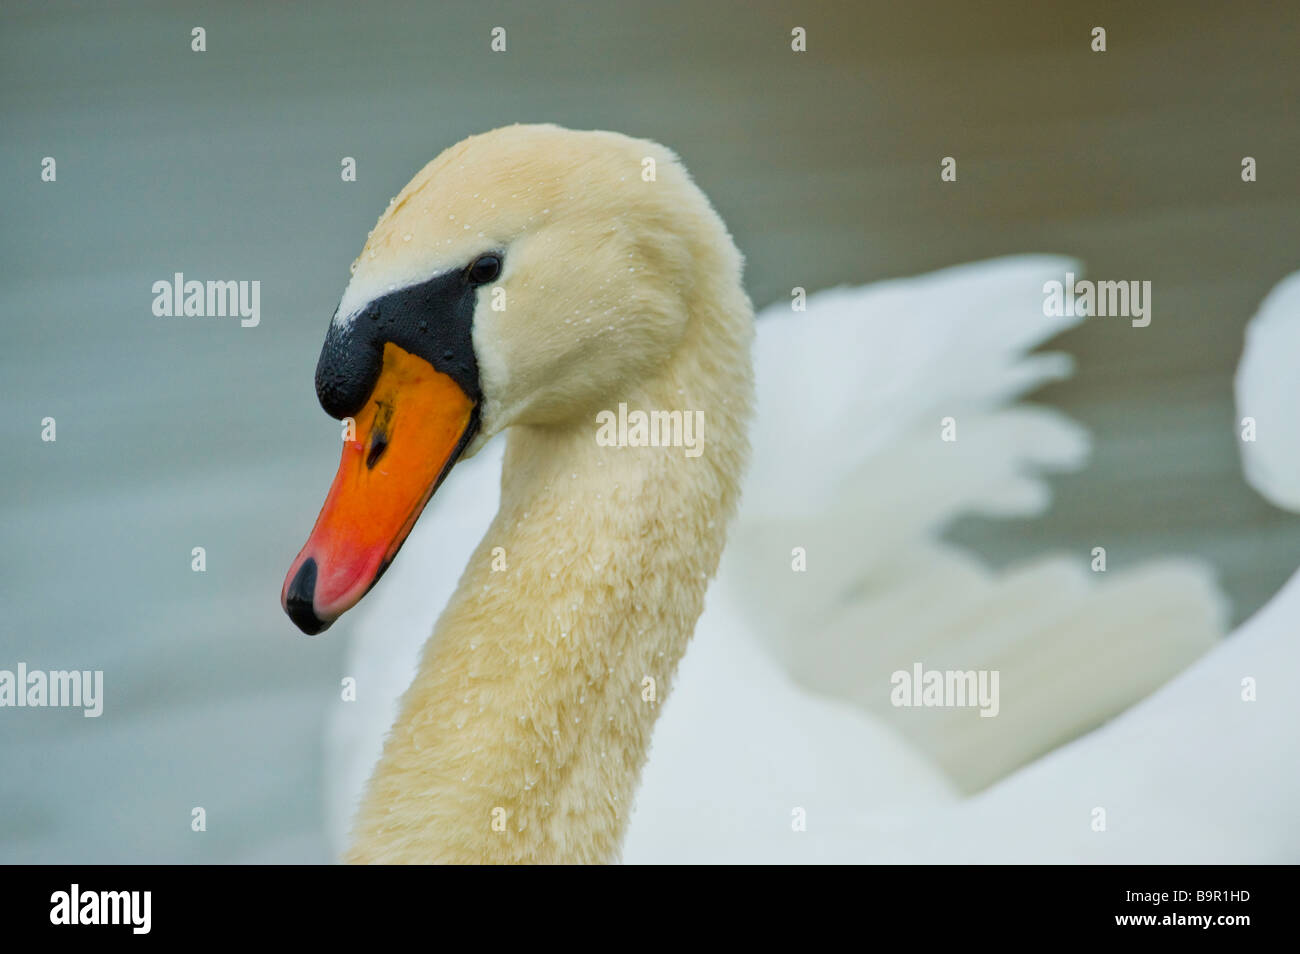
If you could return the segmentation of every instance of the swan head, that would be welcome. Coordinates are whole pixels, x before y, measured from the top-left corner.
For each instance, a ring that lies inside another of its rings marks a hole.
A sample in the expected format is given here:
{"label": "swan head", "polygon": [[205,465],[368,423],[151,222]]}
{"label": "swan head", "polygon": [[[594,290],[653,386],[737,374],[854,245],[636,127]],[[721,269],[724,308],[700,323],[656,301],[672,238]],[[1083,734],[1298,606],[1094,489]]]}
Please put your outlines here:
{"label": "swan head", "polygon": [[282,606],[301,630],[319,633],[362,598],[392,561],[436,487],[457,460],[472,454],[496,433],[516,424],[556,426],[594,420],[594,412],[664,365],[688,329],[690,299],[702,279],[739,282],[740,258],[710,204],[671,152],[655,143],[615,134],[532,125],[507,127],[465,140],[435,158],[392,200],[366,242],[328,330],[316,372],[316,391],[325,412],[346,422],[342,460],[312,534],[291,566],[282,589]]}

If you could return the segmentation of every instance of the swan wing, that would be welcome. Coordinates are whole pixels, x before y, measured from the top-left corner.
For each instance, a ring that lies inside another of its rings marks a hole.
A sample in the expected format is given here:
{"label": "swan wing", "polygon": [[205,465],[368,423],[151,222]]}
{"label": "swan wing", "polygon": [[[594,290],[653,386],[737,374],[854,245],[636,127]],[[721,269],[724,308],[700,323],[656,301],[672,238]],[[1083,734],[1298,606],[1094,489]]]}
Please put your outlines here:
{"label": "swan wing", "polygon": [[[1300,856],[1300,828],[1294,808],[1300,797],[1300,695],[1290,690],[1300,679],[1300,641],[1295,637],[1300,613],[1300,575],[1298,571],[1274,598],[1227,639],[1170,682],[1102,728],[1046,756],[965,803],[915,821],[910,830],[886,833],[875,843],[883,856],[920,861],[1171,863],[1294,863]],[[1244,472],[1251,485],[1277,506],[1300,511],[1300,425],[1296,424],[1297,382],[1294,366],[1300,351],[1300,272],[1275,286],[1250,324],[1235,383],[1239,426],[1255,426],[1255,433],[1241,442]]]}
{"label": "swan wing", "polygon": [[[721,575],[754,634],[799,686],[849,703],[890,725],[941,765],[962,791],[974,791],[1122,711],[1192,662],[1224,631],[1225,604],[1206,565],[1190,560],[1163,560],[1122,572],[1092,573],[1090,552],[1044,555],[999,571],[940,536],[959,516],[1031,517],[1051,503],[1046,474],[1082,467],[1090,451],[1086,433],[1063,413],[1019,401],[1028,390],[1071,373],[1068,356],[1031,350],[1082,319],[1043,313],[1046,284],[1083,271],[1076,261],[1055,256],[1019,256],[951,268],[926,276],[813,295],[802,314],[784,304],[761,313],[756,348],[758,402],[753,461]],[[894,675],[919,664],[926,670],[999,673],[1001,705],[992,719],[976,708],[897,707],[891,692]]]}
{"label": "swan wing", "polygon": [[1294,809],[1300,793],[1300,696],[1291,689],[1300,678],[1300,646],[1294,622],[1300,618],[1300,576],[1298,572],[1269,604],[1181,674],[1105,726],[1053,752],[966,801],[911,819],[909,823],[878,834],[872,843],[875,860],[953,863],[1294,863],[1300,856],[1300,826]]}
{"label": "swan wing", "polygon": [[1286,278],[1271,291],[1246,329],[1245,347],[1234,382],[1241,434],[1240,445],[1246,479],[1259,493],[1276,506],[1300,512],[1300,392],[1300,271]]}

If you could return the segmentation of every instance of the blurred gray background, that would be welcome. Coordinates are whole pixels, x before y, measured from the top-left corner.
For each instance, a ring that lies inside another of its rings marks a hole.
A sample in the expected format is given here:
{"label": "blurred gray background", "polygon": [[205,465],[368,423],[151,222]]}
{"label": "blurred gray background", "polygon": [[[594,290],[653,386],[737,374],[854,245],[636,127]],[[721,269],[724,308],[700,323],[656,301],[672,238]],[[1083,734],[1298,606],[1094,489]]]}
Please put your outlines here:
{"label": "blurred gray background", "polygon": [[[1153,282],[1153,325],[1089,322],[1055,343],[1080,359],[1076,378],[1039,394],[1083,421],[1097,439],[1090,469],[1055,481],[1059,500],[1048,518],[1030,523],[963,522],[953,535],[1001,563],[1049,548],[1107,546],[1112,570],[1167,552],[1202,555],[1218,569],[1239,621],[1263,603],[1300,562],[1300,524],[1257,499],[1239,477],[1230,386],[1244,325],[1269,287],[1300,265],[1298,6],[1272,3],[864,3],[538,2],[511,3],[7,3],[0,17],[0,385],[6,410],[0,418],[0,667],[105,669],[106,715],[84,720],[78,711],[0,709],[0,861],[323,861],[320,727],[336,704],[347,620],[317,640],[300,637],[277,605],[282,576],[310,527],[338,460],[338,428],[315,401],[311,378],[323,332],[369,227],[418,167],[463,136],[515,121],[547,121],[655,138],[677,149],[748,254],[748,285],[757,305],[788,298],[790,288],[855,284],[1018,251],[1077,254],[1095,277]],[[178,270],[193,278],[261,280],[262,323],[153,317],[151,285]],[[939,159],[958,157],[958,183],[940,184]],[[508,28],[508,53],[489,53],[491,27]],[[808,53],[790,53],[790,29],[808,29]],[[340,181],[341,157],[357,157],[359,182]],[[1107,28],[1109,52],[1090,52],[1090,29]],[[57,158],[57,183],[40,182],[41,157]],[[1259,182],[1241,182],[1240,159],[1257,158]],[[190,832],[191,807],[207,809],[208,832]],[[207,548],[207,573],[191,572],[191,547]],[[207,53],[190,52],[192,27],[207,29]],[[57,443],[39,440],[44,416],[57,418]]]}

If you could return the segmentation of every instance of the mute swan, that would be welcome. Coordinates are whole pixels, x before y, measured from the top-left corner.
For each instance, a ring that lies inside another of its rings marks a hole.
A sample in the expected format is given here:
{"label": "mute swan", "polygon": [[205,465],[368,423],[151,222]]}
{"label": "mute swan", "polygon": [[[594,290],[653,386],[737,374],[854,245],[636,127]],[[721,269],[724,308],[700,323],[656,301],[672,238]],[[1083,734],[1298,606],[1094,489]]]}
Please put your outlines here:
{"label": "mute swan", "polygon": [[[413,640],[422,639],[475,532],[486,529],[425,650],[362,803],[349,858],[360,861],[607,861],[616,859],[652,728],[702,603],[740,487],[750,395],[751,310],[739,284],[739,257],[716,214],[666,149],[612,134],[513,126],[456,145],[424,169],[390,205],[365,246],[326,341],[316,379],[323,406],[357,424],[315,530],[289,572],[281,598],[297,624],[317,632],[362,597],[384,571],[452,462],[463,460],[381,589],[350,656],[359,694],[333,721],[329,753],[345,784],[330,795],[335,826],[350,810],[355,779],[370,769],[381,722],[414,668]],[[1060,559],[997,575],[931,538],[954,513],[1030,514],[1047,503],[1038,470],[1079,465],[1087,442],[1060,414],[1005,404],[1039,382],[1068,372],[1063,357],[1024,353],[1072,320],[1041,315],[1041,283],[1075,265],[1044,256],[955,270],[925,281],[813,296],[808,314],[760,321],[758,464],[723,572],[661,729],[623,856],[648,861],[667,846],[710,860],[865,860],[877,840],[930,804],[936,811],[1123,709],[1206,650],[1219,630],[1222,605],[1203,571],[1191,564],[1158,565],[1098,587]],[[903,658],[1006,671],[1013,679],[1000,716],[887,709],[888,668]],[[598,446],[595,414],[621,405],[705,412],[707,449],[695,460],[675,448]],[[1080,687],[1076,677],[1098,658],[1128,660],[1128,675]],[[829,666],[801,665],[791,639],[804,637]],[[816,572],[791,572],[792,547],[819,561]],[[938,435],[945,411],[964,430],[945,448]],[[846,652],[862,685],[836,683]],[[486,440],[509,427],[503,461]],[[501,466],[500,511],[488,487]],[[653,183],[639,176],[647,157],[658,165]],[[730,785],[738,797],[702,811]]]}
{"label": "mute swan", "polygon": [[[747,453],[745,431],[751,400],[752,310],[740,284],[740,257],[717,214],[667,149],[614,134],[516,125],[466,140],[435,159],[396,197],[371,234],[330,328],[317,371],[317,392],[330,414],[356,417],[356,430],[315,527],[287,576],[281,602],[300,628],[317,633],[362,596],[392,559],[446,469],[508,427],[499,511],[439,620],[369,786],[348,858],[358,861],[607,861],[615,859],[657,709],[641,702],[641,681],[649,674],[666,693],[719,558]],[[598,445],[593,420],[621,403],[641,411],[706,412],[708,448],[696,457],[678,447]]]}

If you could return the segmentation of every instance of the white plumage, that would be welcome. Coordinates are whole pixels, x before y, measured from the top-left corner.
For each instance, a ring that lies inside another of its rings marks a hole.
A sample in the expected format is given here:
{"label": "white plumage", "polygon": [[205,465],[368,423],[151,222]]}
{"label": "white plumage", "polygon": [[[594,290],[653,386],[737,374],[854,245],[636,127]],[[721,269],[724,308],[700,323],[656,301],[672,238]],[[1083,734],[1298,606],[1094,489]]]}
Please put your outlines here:
{"label": "white plumage", "polygon": [[1246,480],[1267,500],[1288,510],[1300,511],[1300,338],[1300,271],[1284,279],[1269,293],[1247,329],[1244,351],[1238,369],[1235,385],[1239,427],[1247,431],[1242,419],[1251,418],[1254,422],[1252,438],[1240,442]]}
{"label": "white plumage", "polygon": [[[1241,702],[1242,677],[1300,675],[1300,655],[1281,636],[1286,619],[1300,612],[1300,583],[1295,582],[1237,636],[1144,700],[1212,646],[1222,626],[1224,604],[1206,568],[1195,561],[1165,561],[1124,573],[1092,574],[1087,553],[1054,554],[999,572],[939,538],[957,515],[1030,516],[1044,511],[1051,497],[1043,473],[1080,467],[1089,452],[1086,434],[1060,412],[1015,402],[1030,388],[1070,373],[1067,356],[1027,352],[1078,319],[1042,315],[1042,284],[1080,267],[1063,257],[1027,256],[963,266],[919,278],[815,294],[802,314],[778,305],[760,315],[755,358],[758,394],[753,463],[722,567],[660,720],[625,844],[625,861],[1296,860],[1300,836],[1284,812],[1296,790],[1296,706],[1275,686],[1256,703]],[[338,707],[326,737],[329,824],[338,849],[422,644],[495,510],[501,449],[498,441],[453,471],[384,580],[356,614],[346,674],[357,677],[358,702]],[[977,709],[900,709],[890,705],[890,673],[918,662],[927,668],[1001,671],[999,716],[980,719]],[[954,419],[957,441],[940,440],[943,418]],[[796,546],[806,553],[807,572],[791,570]],[[1106,831],[1094,831],[1097,808],[1105,809]]]}

